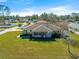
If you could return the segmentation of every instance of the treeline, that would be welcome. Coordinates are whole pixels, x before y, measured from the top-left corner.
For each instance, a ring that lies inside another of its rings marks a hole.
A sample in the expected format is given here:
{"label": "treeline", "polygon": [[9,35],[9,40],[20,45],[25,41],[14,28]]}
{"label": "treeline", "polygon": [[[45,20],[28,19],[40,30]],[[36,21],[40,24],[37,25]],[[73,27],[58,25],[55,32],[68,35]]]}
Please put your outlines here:
{"label": "treeline", "polygon": [[8,19],[21,20],[25,19],[32,20],[44,20],[52,22],[61,21],[79,21],[79,13],[73,13],[69,15],[61,15],[59,16],[52,13],[44,13],[46,12],[42,13],[41,15],[34,15],[30,16],[20,17],[19,15],[13,16],[0,16],[0,19]]}
{"label": "treeline", "polygon": [[69,21],[79,21],[79,13],[73,13],[69,15],[61,15],[59,16],[52,13],[44,13],[46,12],[42,13],[39,17],[38,15],[26,16],[27,19],[32,20],[36,19],[39,20],[44,20],[52,22],[59,21],[66,21],[64,20]]}
{"label": "treeline", "polygon": [[45,12],[40,15],[35,15],[29,16],[21,17],[18,15],[14,16],[10,16],[10,8],[8,6],[4,5],[0,5],[0,21],[3,20],[7,19],[8,21],[8,19],[21,20],[25,19],[32,20],[44,20],[52,22],[61,21],[65,20],[63,21],[67,20],[65,21],[79,21],[79,13],[73,13],[69,15],[61,15],[59,16],[52,13],[47,13]]}

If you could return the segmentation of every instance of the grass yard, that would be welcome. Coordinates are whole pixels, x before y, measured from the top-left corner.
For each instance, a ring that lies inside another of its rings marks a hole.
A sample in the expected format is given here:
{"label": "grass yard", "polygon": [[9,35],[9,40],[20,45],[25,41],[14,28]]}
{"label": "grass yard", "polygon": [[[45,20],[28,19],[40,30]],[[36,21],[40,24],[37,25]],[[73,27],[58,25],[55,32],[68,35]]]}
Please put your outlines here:
{"label": "grass yard", "polygon": [[[3,35],[0,36],[0,59],[70,59],[70,57],[67,51],[67,46],[68,45],[64,44],[63,40],[59,40],[50,42],[41,42],[33,41],[29,41],[29,39],[25,39],[17,38],[17,36],[21,33],[19,32],[10,32],[8,33],[7,33]],[[79,54],[78,52],[79,52],[78,50],[79,48],[76,48],[72,49],[73,53],[74,51],[76,55],[76,53]],[[74,38],[76,38],[75,36]]]}

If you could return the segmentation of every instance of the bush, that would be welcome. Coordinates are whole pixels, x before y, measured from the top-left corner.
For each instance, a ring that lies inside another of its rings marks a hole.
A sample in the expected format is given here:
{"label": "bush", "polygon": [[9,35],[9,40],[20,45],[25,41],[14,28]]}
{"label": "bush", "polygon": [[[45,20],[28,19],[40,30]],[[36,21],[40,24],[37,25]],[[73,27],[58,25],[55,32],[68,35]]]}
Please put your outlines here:
{"label": "bush", "polygon": [[18,24],[18,27],[21,27],[22,25],[23,24]]}

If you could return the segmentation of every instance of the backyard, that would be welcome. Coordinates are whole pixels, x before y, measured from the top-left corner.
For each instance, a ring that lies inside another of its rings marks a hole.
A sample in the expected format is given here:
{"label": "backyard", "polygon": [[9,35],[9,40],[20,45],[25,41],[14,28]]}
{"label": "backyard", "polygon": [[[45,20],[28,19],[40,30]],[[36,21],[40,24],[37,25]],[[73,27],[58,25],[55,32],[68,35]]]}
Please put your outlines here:
{"label": "backyard", "polygon": [[[68,52],[67,51],[67,46],[63,41],[63,39],[55,40],[57,41],[46,42],[42,41],[44,42],[40,41],[39,42],[37,41],[29,41],[29,39],[25,39],[17,38],[17,36],[22,32],[9,32],[0,36],[0,59],[71,59]],[[79,53],[79,48],[77,47],[71,46],[71,49],[73,53],[79,55],[79,54],[78,51]],[[79,43],[79,39],[78,41],[79,37],[77,35],[73,34],[71,34],[72,38],[77,40]]]}

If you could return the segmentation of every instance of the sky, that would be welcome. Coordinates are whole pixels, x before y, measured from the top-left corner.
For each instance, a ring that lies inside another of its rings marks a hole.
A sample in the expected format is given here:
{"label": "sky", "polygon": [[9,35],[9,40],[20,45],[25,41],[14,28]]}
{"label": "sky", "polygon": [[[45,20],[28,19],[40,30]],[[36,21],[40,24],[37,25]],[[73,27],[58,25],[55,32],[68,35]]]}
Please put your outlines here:
{"label": "sky", "polygon": [[53,13],[59,15],[67,15],[73,13],[73,12],[78,13],[79,13],[79,5],[78,7],[79,3],[79,0],[0,0],[1,3],[0,4],[3,4],[7,6],[11,9],[11,15],[13,15],[26,16],[36,14],[40,15],[41,14],[45,12],[48,13]]}

